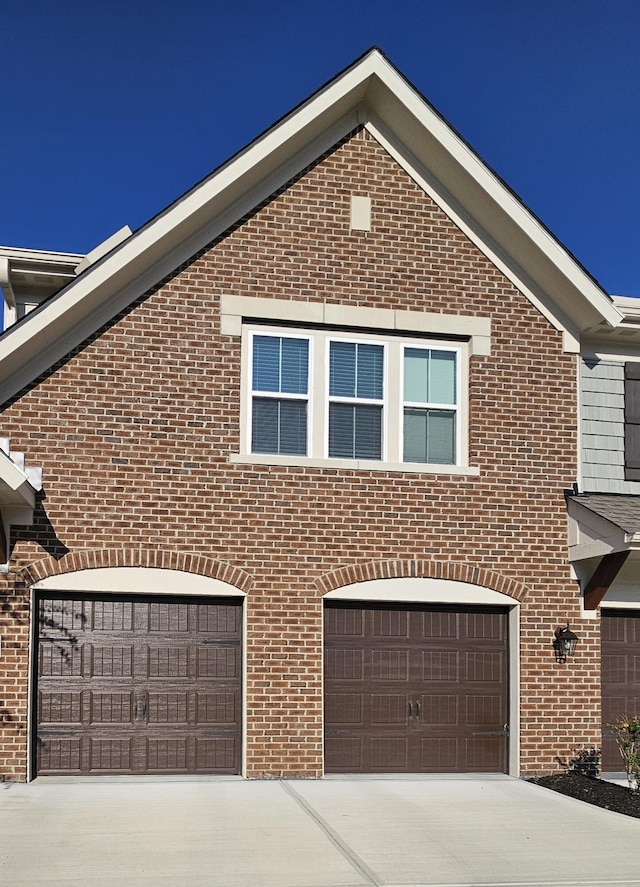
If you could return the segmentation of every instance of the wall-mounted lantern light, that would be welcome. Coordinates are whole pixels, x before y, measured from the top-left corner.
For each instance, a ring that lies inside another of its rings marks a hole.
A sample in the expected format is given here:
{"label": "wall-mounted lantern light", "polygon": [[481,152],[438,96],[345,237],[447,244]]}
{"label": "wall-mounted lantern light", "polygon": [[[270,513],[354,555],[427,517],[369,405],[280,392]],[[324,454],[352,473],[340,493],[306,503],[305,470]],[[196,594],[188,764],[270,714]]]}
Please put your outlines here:
{"label": "wall-mounted lantern light", "polygon": [[555,631],[555,637],[553,645],[557,662],[562,663],[566,662],[567,657],[574,655],[578,638],[575,633],[571,631],[567,622],[566,628],[557,628]]}

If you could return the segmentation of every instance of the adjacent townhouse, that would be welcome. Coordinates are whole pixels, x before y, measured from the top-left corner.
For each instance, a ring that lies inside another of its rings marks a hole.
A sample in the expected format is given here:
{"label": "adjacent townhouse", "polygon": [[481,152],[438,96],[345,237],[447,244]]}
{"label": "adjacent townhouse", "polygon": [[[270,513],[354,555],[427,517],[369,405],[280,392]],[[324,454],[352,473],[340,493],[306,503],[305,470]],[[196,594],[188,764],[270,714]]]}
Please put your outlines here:
{"label": "adjacent townhouse", "polygon": [[[640,489],[640,462],[624,464],[624,387],[633,377],[635,331],[626,308],[612,299],[378,49],[374,48],[139,230],[123,230],[87,257],[58,254],[46,298],[29,300],[29,281],[52,255],[3,249],[5,298],[18,319],[0,338],[0,511],[2,515],[0,765],[4,777],[193,774],[318,778],[329,773],[495,772],[525,775],[554,771],[563,760],[601,742],[601,625],[606,627],[608,712],[617,712],[616,605],[629,633],[637,585],[604,580],[627,575],[633,560],[633,497]],[[620,457],[618,489],[602,456],[601,437]],[[556,632],[568,625],[579,640],[573,656],[559,650]],[[601,394],[616,397],[616,420]]]}
{"label": "adjacent townhouse", "polygon": [[579,377],[581,410],[579,481],[568,501],[570,521],[570,559],[582,590],[584,617],[600,619],[602,646],[601,676],[603,733],[602,766],[605,771],[621,770],[618,749],[606,726],[622,715],[640,714],[640,500],[640,303],[635,299],[614,296],[613,303],[623,315],[623,322],[612,329],[604,325],[589,332],[583,340]]}

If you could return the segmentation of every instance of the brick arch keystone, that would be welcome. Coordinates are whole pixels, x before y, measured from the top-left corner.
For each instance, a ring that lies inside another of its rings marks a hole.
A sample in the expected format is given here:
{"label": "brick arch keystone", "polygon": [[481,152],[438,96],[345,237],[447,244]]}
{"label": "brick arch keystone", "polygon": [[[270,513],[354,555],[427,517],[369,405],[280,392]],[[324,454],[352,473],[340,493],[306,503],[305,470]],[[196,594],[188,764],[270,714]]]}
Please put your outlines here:
{"label": "brick arch keystone", "polygon": [[84,570],[120,567],[137,567],[163,569],[192,573],[225,582],[245,592],[249,591],[252,581],[251,576],[243,570],[228,563],[209,557],[194,553],[156,550],[123,548],[117,549],[82,550],[70,553],[59,560],[50,557],[39,560],[22,568],[19,572],[18,579],[30,585],[54,575]]}
{"label": "brick arch keystone", "polygon": [[319,577],[315,584],[321,596],[340,587],[366,581],[380,579],[416,577],[451,580],[473,584],[497,591],[519,601],[523,600],[527,592],[525,585],[498,572],[471,563],[413,559],[375,561],[338,568]]}

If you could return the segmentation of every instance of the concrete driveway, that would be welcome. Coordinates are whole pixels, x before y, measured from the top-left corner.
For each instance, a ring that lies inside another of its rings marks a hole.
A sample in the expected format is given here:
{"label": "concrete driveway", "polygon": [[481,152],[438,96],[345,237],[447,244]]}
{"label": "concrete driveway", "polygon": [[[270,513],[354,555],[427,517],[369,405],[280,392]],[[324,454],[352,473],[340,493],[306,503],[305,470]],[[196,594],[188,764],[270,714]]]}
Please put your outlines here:
{"label": "concrete driveway", "polygon": [[323,887],[484,885],[554,887],[585,885],[640,885],[638,870],[640,821],[590,806],[509,777],[463,778],[433,776],[424,778],[330,778],[320,781],[243,781],[237,778],[200,781],[36,781],[30,785],[0,784],[0,886],[71,885],[134,887],[210,887]]}

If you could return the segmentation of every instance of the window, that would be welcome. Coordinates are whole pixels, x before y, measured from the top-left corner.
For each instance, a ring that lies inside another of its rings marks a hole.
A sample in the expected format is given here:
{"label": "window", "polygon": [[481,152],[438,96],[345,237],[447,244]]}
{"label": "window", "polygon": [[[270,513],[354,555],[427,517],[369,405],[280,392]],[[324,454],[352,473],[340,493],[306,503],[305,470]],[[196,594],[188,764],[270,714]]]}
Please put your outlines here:
{"label": "window", "polygon": [[384,345],[361,342],[331,341],[329,345],[329,398],[328,455],[335,458],[382,459],[382,451]]}
{"label": "window", "polygon": [[404,346],[403,367],[403,461],[439,464],[456,464],[457,384],[457,355],[455,351],[409,346]]}
{"label": "window", "polygon": [[301,332],[280,328],[247,324],[243,326],[244,347],[243,445],[240,457],[273,463],[334,465],[424,470],[421,466],[447,466],[476,474],[476,470],[466,468],[465,399],[461,397],[468,353],[466,343],[437,341],[407,336],[341,333],[324,328]]}
{"label": "window", "polygon": [[307,455],[307,440],[309,345],[309,339],[271,335],[255,335],[253,339],[252,360],[252,394],[251,453],[261,453],[299,455]]}

